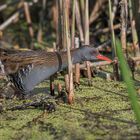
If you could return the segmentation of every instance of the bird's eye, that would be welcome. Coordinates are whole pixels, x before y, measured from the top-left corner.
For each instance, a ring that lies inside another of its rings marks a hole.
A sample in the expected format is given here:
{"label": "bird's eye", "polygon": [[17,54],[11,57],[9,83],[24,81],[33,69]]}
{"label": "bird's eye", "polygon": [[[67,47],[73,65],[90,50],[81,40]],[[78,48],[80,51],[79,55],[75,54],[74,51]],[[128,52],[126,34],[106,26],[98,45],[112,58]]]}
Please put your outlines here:
{"label": "bird's eye", "polygon": [[94,55],[98,52],[94,50],[90,53],[93,55]]}

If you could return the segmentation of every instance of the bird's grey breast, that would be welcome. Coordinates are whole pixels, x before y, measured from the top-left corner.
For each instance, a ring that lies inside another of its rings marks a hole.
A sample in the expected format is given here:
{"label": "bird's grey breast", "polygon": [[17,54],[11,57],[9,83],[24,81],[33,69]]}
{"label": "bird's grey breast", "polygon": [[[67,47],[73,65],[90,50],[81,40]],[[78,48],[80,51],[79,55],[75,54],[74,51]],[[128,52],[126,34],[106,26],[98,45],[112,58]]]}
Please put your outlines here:
{"label": "bird's grey breast", "polygon": [[27,76],[28,78],[28,76],[32,70],[33,69],[33,65],[31,64],[30,64],[25,67],[19,70],[15,73],[9,75],[10,81],[14,84],[17,89],[24,93],[27,92],[28,92],[28,88],[27,90],[26,85],[24,80]]}
{"label": "bird's grey breast", "polygon": [[49,78],[50,76],[56,72],[58,68],[56,67],[58,66],[53,66],[49,67],[46,65],[39,66],[35,66],[32,64],[30,65],[28,65],[17,72],[17,73],[10,75],[12,83],[13,82],[15,86],[16,87],[24,93],[28,92],[34,89],[35,86],[44,80]]}

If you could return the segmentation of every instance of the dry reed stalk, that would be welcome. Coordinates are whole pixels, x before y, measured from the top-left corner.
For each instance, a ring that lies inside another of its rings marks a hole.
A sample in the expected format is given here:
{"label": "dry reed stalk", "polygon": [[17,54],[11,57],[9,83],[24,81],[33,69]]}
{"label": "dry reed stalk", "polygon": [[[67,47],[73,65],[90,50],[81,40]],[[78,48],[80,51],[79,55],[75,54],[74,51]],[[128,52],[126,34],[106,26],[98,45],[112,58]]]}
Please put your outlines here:
{"label": "dry reed stalk", "polygon": [[[89,0],[85,0],[85,24],[84,28],[85,34],[85,44],[88,45],[89,45]],[[91,79],[92,79],[90,66],[90,62],[87,61],[85,62],[87,67],[88,83],[90,85],[92,85]]]}
{"label": "dry reed stalk", "polygon": [[69,0],[63,0],[64,8],[63,7],[64,13],[64,20],[65,24],[64,29],[65,27],[65,33],[64,31],[66,38],[66,46],[67,50],[68,62],[68,67],[69,81],[68,97],[68,102],[71,104],[73,100],[74,96],[73,81],[73,75],[72,64],[71,60],[70,47],[70,41],[69,26],[69,13],[68,15],[69,11],[68,13],[69,7]]}
{"label": "dry reed stalk", "polygon": [[[79,85],[80,83],[80,64],[78,63],[76,64],[75,65],[75,80],[74,81],[76,85]],[[79,48],[79,38],[77,37],[75,37],[75,48]]]}
{"label": "dry reed stalk", "polygon": [[108,0],[109,8],[109,16],[110,22],[109,20],[111,33],[112,47],[112,57],[113,57],[115,62],[114,63],[113,70],[114,76],[114,80],[119,80],[119,70],[117,60],[116,54],[116,50],[115,35],[113,25],[113,20],[112,9],[112,5],[111,0]]}
{"label": "dry reed stalk", "polygon": [[138,0],[131,0],[132,6],[132,8],[134,16],[133,16],[136,24],[136,28],[138,39],[139,45],[140,47],[140,1]]}
{"label": "dry reed stalk", "polygon": [[2,31],[8,27],[12,22],[13,24],[13,21],[17,19],[18,17],[19,19],[20,12],[17,12],[15,13],[3,23],[0,25],[0,31]]}
{"label": "dry reed stalk", "polygon": [[32,45],[34,36],[34,31],[32,26],[32,22],[30,14],[29,6],[27,2],[24,2],[24,8],[26,20],[28,24],[29,28],[29,33],[32,41],[31,44],[31,49],[33,49],[33,43]]}
{"label": "dry reed stalk", "polygon": [[67,94],[69,91],[69,75],[67,74],[66,73],[64,77],[65,81],[65,87]]}
{"label": "dry reed stalk", "polygon": [[139,49],[138,42],[138,38],[135,25],[135,22],[132,9],[132,4],[131,0],[129,0],[129,13],[131,26],[132,34],[133,45],[134,51],[134,56],[138,56],[139,54]]}
{"label": "dry reed stalk", "polygon": [[62,16],[63,18],[62,14],[63,16],[62,9],[62,0],[58,0],[56,4],[58,11],[58,23],[56,33],[57,31],[57,36],[56,41],[57,45],[55,46],[57,46],[57,50],[59,50],[63,49],[63,39],[62,41],[63,35],[63,28],[62,30],[63,26],[62,28],[63,22]]}
{"label": "dry reed stalk", "polygon": [[43,34],[42,36],[43,32],[43,28],[42,30],[44,21],[44,15],[46,7],[46,0],[43,0],[42,3],[42,8],[39,14],[40,15],[39,18],[40,16],[39,23],[39,27],[37,37],[38,44],[39,42],[41,44],[43,41],[43,36],[42,38]]}
{"label": "dry reed stalk", "polygon": [[72,3],[72,20],[71,33],[71,48],[74,48],[75,40],[74,41],[75,37],[75,0],[73,0]]}
{"label": "dry reed stalk", "polygon": [[121,38],[122,48],[125,55],[126,57],[127,55],[127,50],[126,45],[127,47],[126,40],[127,42],[126,37],[127,23],[128,14],[127,7],[127,0],[122,0],[121,3]]}
{"label": "dry reed stalk", "polygon": [[112,45],[112,52],[113,58],[116,57],[116,51],[115,38],[114,30],[113,25],[113,20],[112,13],[111,0],[108,0],[109,8],[109,26],[111,31]]}
{"label": "dry reed stalk", "polygon": [[[79,38],[76,38],[75,35],[75,8],[76,8],[75,4],[75,0],[73,0],[72,5],[72,28],[70,29],[72,29],[71,33],[72,33],[71,37],[72,35],[71,40],[71,44],[72,48],[79,48]],[[80,78],[80,70],[78,62],[75,66],[75,76],[74,83],[79,84]]]}
{"label": "dry reed stalk", "polygon": [[84,37],[82,25],[80,12],[79,8],[79,4],[77,0],[75,0],[75,4],[76,8],[75,10],[76,18],[76,25],[80,35],[80,41],[84,42],[82,41],[84,41]]}
{"label": "dry reed stalk", "polygon": [[1,5],[0,6],[0,12],[6,9],[7,8],[9,8],[9,6],[14,6],[16,4],[23,3],[23,0],[18,1],[16,0],[14,1],[8,2],[8,0],[5,4]]}
{"label": "dry reed stalk", "polygon": [[[100,62],[96,62],[90,63],[90,67],[97,67],[109,65],[112,63],[105,61],[98,61]],[[85,69],[86,68],[86,64],[81,64],[80,67],[80,69]]]}
{"label": "dry reed stalk", "polygon": [[105,4],[107,0],[97,0],[94,6],[90,15],[89,22],[89,24],[91,24],[101,15],[102,11],[102,9],[103,9]]}
{"label": "dry reed stalk", "polygon": [[[108,27],[107,27],[103,29],[99,29],[93,33],[94,36],[101,35],[99,34],[104,34],[110,32],[110,28]],[[115,30],[120,29],[121,25],[122,24],[115,24],[117,25],[113,25],[113,29]]]}
{"label": "dry reed stalk", "polygon": [[114,0],[114,2],[112,8],[112,19],[114,20],[117,10],[117,7],[119,3],[119,0]]}
{"label": "dry reed stalk", "polygon": [[80,0],[79,2],[81,14],[81,19],[82,27],[84,27],[84,24],[85,20],[84,22],[85,18],[85,0]]}
{"label": "dry reed stalk", "polygon": [[8,4],[4,4],[0,6],[0,12],[4,10],[8,7]]}

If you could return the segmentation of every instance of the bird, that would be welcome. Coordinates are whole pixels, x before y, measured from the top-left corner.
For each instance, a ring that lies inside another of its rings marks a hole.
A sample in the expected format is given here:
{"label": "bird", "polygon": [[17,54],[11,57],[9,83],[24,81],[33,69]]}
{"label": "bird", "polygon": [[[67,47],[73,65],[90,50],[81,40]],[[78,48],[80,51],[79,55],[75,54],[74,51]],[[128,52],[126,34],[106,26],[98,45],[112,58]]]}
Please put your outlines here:
{"label": "bird", "polygon": [[[1,65],[0,67],[3,66],[4,72],[5,74],[12,83],[17,91],[19,91],[21,94],[26,95],[30,93],[35,87],[37,85],[46,79],[49,79],[50,77],[51,76],[57,72],[61,71],[66,68],[68,67],[68,60],[67,53],[66,51],[62,51],[58,52],[59,51],[52,52],[48,52],[44,50],[39,50],[19,51],[0,49],[0,57]],[[105,60],[111,62],[113,61],[107,57],[104,56],[99,53],[98,49],[97,49],[93,47],[82,46],[82,47],[75,49],[71,50],[71,56],[72,64],[80,63],[84,61],[94,61],[99,59],[101,60]]]}

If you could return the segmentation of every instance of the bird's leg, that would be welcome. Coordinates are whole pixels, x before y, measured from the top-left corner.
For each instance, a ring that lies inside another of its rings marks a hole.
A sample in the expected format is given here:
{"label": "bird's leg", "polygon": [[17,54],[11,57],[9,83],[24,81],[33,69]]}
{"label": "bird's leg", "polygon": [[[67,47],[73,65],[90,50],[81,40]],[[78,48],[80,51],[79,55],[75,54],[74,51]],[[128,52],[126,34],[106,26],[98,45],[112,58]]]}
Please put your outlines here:
{"label": "bird's leg", "polygon": [[57,99],[63,101],[64,103],[68,103],[68,98],[67,93],[63,88],[62,90],[62,86],[59,82],[57,86],[58,90],[58,96],[54,99]]}
{"label": "bird's leg", "polygon": [[50,92],[51,96],[55,96],[54,81],[54,77],[52,75],[50,78]]}

